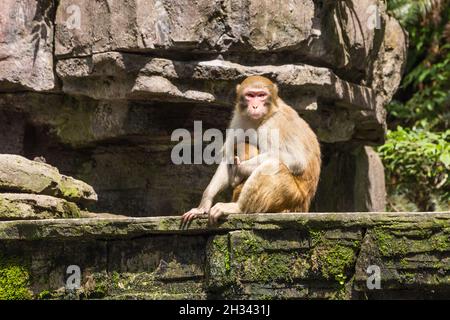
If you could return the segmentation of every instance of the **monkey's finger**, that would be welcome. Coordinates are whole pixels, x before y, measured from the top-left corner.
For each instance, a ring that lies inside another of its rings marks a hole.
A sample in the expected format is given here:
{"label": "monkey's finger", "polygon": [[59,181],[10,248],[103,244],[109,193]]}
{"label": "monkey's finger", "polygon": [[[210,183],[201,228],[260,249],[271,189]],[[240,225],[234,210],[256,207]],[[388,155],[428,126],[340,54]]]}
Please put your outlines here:
{"label": "monkey's finger", "polygon": [[200,216],[200,214],[193,214],[189,220],[187,222],[185,228],[185,230],[189,229],[189,228],[194,220]]}
{"label": "monkey's finger", "polygon": [[192,222],[196,219],[203,215],[203,213],[198,211],[192,211],[194,212],[189,212],[189,213],[186,217],[184,225],[183,224],[184,229],[188,229]]}
{"label": "monkey's finger", "polygon": [[217,208],[214,207],[210,210],[208,222],[209,225],[213,225],[214,223],[214,217],[217,211]]}
{"label": "monkey's finger", "polygon": [[183,222],[182,227],[183,230],[187,229],[190,223],[193,219],[193,217],[194,213],[190,212],[186,214],[185,215]]}
{"label": "monkey's finger", "polygon": [[186,213],[182,215],[180,223],[180,229],[184,229],[187,219],[187,217],[188,213]]}
{"label": "monkey's finger", "polygon": [[191,211],[184,213],[181,218],[181,219],[183,223],[187,221],[188,220],[191,213]]}
{"label": "monkey's finger", "polygon": [[211,211],[209,218],[210,218],[209,221],[210,225],[214,226],[215,225],[217,224],[218,218],[219,217],[221,213],[220,209],[216,208],[212,208],[215,209]]}
{"label": "monkey's finger", "polygon": [[194,210],[190,210],[190,211],[184,214],[183,213],[181,227],[182,229],[186,228],[187,224],[189,223],[189,221],[193,219],[193,215],[196,214],[192,211]]}

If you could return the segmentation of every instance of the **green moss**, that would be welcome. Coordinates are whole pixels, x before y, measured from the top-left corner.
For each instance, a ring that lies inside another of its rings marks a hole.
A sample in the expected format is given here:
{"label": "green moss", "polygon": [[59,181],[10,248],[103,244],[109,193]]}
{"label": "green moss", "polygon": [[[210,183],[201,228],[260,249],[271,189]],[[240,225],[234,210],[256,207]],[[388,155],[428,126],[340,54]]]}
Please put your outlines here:
{"label": "green moss", "polygon": [[394,237],[388,230],[381,228],[374,228],[373,230],[375,238],[375,242],[376,242],[382,256],[404,255],[408,250],[408,246],[402,239]]}
{"label": "green moss", "polygon": [[311,229],[308,230],[310,241],[311,246],[314,246],[323,241],[325,232],[323,231],[319,231]]}
{"label": "green moss", "polygon": [[347,279],[347,276],[350,270],[353,266],[356,260],[355,250],[360,247],[360,241],[356,240],[353,240],[349,243],[344,243],[338,240],[330,240],[325,238],[325,232],[320,230],[309,229],[309,234],[311,246],[312,246],[310,259],[311,261],[311,269],[314,271],[320,271],[321,275],[326,279],[333,279],[339,283],[339,285],[343,287]]}
{"label": "green moss", "polygon": [[410,272],[400,273],[400,277],[403,283],[408,284],[413,284],[415,281],[416,274]]}
{"label": "green moss", "polygon": [[430,241],[432,246],[432,247],[434,250],[443,252],[446,251],[450,251],[450,239],[449,235],[443,234],[438,234],[431,237]]}
{"label": "green moss", "polygon": [[84,145],[95,138],[95,135],[92,129],[92,125],[95,113],[97,109],[95,105],[88,105],[87,101],[81,101],[70,99],[70,101],[65,101],[56,117],[53,115],[53,124],[55,127],[55,132],[62,142],[76,146]]}
{"label": "green moss", "polygon": [[108,291],[108,288],[106,283],[104,282],[96,282],[94,289],[94,290],[89,293],[89,297],[92,298],[101,298],[106,296]]}
{"label": "green moss", "polygon": [[346,246],[328,241],[324,241],[313,249],[311,259],[313,262],[313,269],[319,270],[325,279],[335,279],[340,285],[344,285],[349,270],[353,265],[356,259],[354,250]]}
{"label": "green moss", "polygon": [[42,300],[51,299],[53,296],[52,292],[51,292],[48,290],[43,290],[43,291],[39,293],[36,297],[37,299]]}
{"label": "green moss", "polygon": [[29,272],[27,266],[23,264],[19,258],[5,258],[0,256],[0,300],[19,300],[30,299],[32,298],[32,294],[29,288],[29,281],[30,277]]}
{"label": "green moss", "polygon": [[252,254],[242,258],[237,261],[238,267],[238,271],[246,280],[253,281],[259,281],[266,282],[283,280],[288,282],[292,282],[292,277],[291,268],[294,259],[288,255],[279,253],[269,253],[265,252],[258,254]]}
{"label": "green moss", "polygon": [[1,196],[0,197],[0,217],[9,217],[7,218],[14,217],[20,217],[23,215],[21,210],[17,205],[6,199]]}
{"label": "green moss", "polygon": [[77,218],[81,217],[81,212],[77,205],[75,203],[69,202],[65,202],[63,205],[63,211],[65,214],[65,218]]}
{"label": "green moss", "polygon": [[[242,280],[249,281],[263,282],[280,281],[292,282],[294,278],[303,277],[309,269],[309,264],[303,256],[297,252],[283,252],[278,248],[279,244],[275,244],[269,240],[260,237],[249,231],[241,231],[234,236],[235,241],[232,246],[232,268],[237,273],[237,277]],[[272,248],[273,250],[267,249]]]}
{"label": "green moss", "polygon": [[399,263],[402,268],[404,268],[404,269],[409,267],[409,265],[408,261],[405,260],[407,259],[401,259]]}
{"label": "green moss", "polygon": [[397,232],[398,237],[394,235],[394,231],[382,228],[374,228],[374,239],[379,249],[382,256],[390,257],[391,256],[403,256],[408,253],[412,253],[436,251],[445,252],[450,251],[450,238],[447,234],[443,233],[428,234],[428,237],[421,237],[427,234],[422,232],[418,234],[409,234],[405,235]]}
{"label": "green moss", "polygon": [[114,271],[111,276],[112,283],[115,285],[119,285],[118,284],[120,280],[120,274],[118,272]]}
{"label": "green moss", "polygon": [[216,250],[217,250],[223,258],[223,262],[225,267],[225,272],[230,272],[231,268],[231,263],[230,252],[228,246],[228,241],[227,237],[215,237],[213,241],[213,245],[215,249]]}
{"label": "green moss", "polygon": [[65,187],[62,183],[60,186],[62,193],[62,195],[64,198],[75,199],[81,198],[82,195],[78,189],[74,187]]}

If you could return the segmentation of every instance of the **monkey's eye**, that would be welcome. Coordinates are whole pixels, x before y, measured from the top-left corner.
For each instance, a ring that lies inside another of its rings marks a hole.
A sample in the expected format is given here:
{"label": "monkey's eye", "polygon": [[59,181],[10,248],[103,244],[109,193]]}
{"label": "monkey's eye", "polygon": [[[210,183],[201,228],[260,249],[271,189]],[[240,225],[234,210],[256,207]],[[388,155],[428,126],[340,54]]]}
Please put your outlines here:
{"label": "monkey's eye", "polygon": [[265,92],[249,92],[245,94],[245,97],[248,99],[256,99],[254,98],[262,99],[266,98],[268,94]]}

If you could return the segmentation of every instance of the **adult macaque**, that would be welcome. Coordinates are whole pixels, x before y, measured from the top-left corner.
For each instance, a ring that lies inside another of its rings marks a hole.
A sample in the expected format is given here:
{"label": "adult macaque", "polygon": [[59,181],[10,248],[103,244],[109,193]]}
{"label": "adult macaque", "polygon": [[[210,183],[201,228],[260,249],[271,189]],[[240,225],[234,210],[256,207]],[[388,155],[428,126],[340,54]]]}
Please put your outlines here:
{"label": "adult macaque", "polygon": [[[319,178],[321,161],[320,147],[316,136],[307,123],[289,106],[278,96],[278,87],[268,79],[261,76],[250,76],[237,86],[237,99],[233,117],[229,128],[255,131],[257,143],[249,141],[246,160],[240,160],[239,153],[230,161],[230,150],[246,144],[242,137],[227,137],[225,144],[224,157],[211,181],[205,190],[199,206],[185,213],[181,218],[184,225],[199,216],[208,214],[210,223],[216,223],[220,217],[226,214],[248,213],[289,212],[308,212],[311,200],[316,191]],[[232,203],[217,203],[212,207],[215,195],[228,186],[236,187]],[[266,133],[274,132],[278,133],[274,136]]]}

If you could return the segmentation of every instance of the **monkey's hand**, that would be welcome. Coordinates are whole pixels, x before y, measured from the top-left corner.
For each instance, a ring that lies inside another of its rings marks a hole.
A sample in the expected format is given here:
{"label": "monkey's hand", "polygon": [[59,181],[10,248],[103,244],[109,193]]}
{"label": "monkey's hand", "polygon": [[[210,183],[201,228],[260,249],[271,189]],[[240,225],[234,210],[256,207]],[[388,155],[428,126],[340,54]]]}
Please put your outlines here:
{"label": "monkey's hand", "polygon": [[187,228],[190,223],[197,218],[208,215],[212,205],[212,202],[208,201],[206,202],[208,203],[202,204],[196,208],[194,208],[183,214],[181,218],[181,228],[183,229]]}

